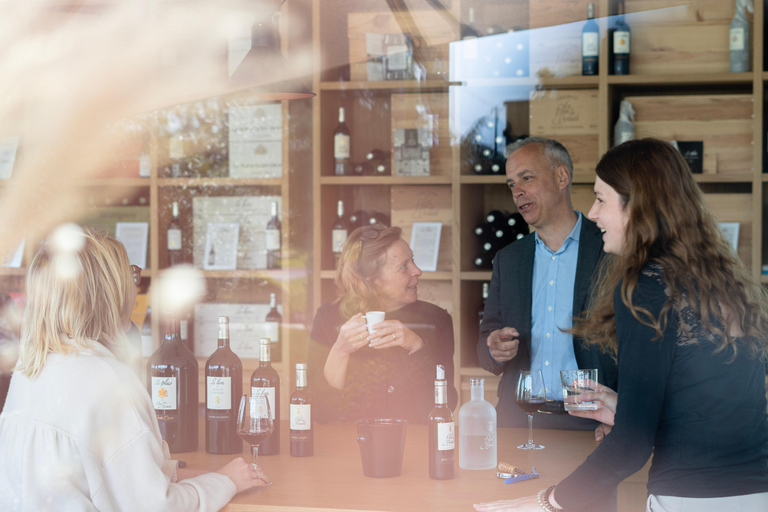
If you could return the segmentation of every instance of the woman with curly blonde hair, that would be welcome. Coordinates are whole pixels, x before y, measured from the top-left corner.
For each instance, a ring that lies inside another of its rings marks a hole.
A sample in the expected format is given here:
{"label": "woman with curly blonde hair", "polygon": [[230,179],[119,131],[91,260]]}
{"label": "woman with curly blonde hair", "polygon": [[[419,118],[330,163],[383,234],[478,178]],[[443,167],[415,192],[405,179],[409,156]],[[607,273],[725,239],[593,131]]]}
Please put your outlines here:
{"label": "woman with curly blonde hair", "polygon": [[[414,263],[412,250],[401,237],[401,228],[376,225],[353,230],[344,244],[336,274],[336,282],[339,298],[320,307],[314,319],[308,357],[308,371],[319,421],[349,421],[364,417],[401,418],[417,423],[425,423],[434,404],[435,365],[444,365],[449,386],[448,405],[454,409],[458,396],[453,384],[453,357],[454,343],[452,318],[444,309],[418,299],[418,282],[422,272]],[[375,334],[369,335],[364,314],[368,311],[384,311],[385,320],[377,324]]]}
{"label": "woman with curly blonde hair", "polygon": [[628,141],[607,152],[598,163],[594,203],[588,215],[604,232],[604,250],[612,255],[597,285],[592,307],[573,331],[617,356],[619,400],[606,389],[593,398],[604,398],[608,408],[576,415],[594,417],[613,426],[600,445],[579,468],[557,485],[541,491],[537,497],[477,506],[477,510],[589,510],[594,499],[643,467],[653,453],[648,482],[647,511],[768,511],[768,416],[766,412],[765,381],[768,322],[768,298],[762,287],[753,280],[720,231],[684,159],[669,143],[654,139]]}

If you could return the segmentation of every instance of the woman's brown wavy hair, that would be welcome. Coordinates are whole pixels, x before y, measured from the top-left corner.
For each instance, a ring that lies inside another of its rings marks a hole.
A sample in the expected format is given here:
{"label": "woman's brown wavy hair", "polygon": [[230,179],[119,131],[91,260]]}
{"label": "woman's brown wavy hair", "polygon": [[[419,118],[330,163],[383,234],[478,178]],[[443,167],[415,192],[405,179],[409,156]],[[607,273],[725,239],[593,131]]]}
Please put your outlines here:
{"label": "woman's brown wavy hair", "polygon": [[335,281],[339,295],[340,311],[343,318],[347,319],[358,313],[381,308],[384,300],[379,292],[372,282],[378,275],[386,260],[383,256],[392,244],[401,239],[401,227],[387,227],[382,224],[378,223],[372,226],[366,226],[355,229],[348,237],[343,246],[336,274]]}
{"label": "woman's brown wavy hair", "polygon": [[[614,354],[617,348],[613,298],[616,287],[621,283],[620,298],[640,323],[655,328],[658,339],[666,326],[670,310],[674,308],[679,312],[684,305],[690,306],[701,321],[708,336],[716,345],[718,352],[732,346],[735,353],[734,335],[741,335],[745,344],[757,355],[765,355],[768,329],[767,295],[763,288],[753,281],[743,263],[723,236],[686,162],[677,150],[665,141],[648,138],[626,142],[608,151],[597,165],[597,176],[616,191],[629,214],[623,254],[608,256],[603,266],[593,294],[591,307],[576,324],[574,333]],[[651,261],[663,266],[664,279],[671,293],[657,319],[646,309],[634,305],[632,297],[642,270]],[[691,292],[684,299],[683,292]]]}

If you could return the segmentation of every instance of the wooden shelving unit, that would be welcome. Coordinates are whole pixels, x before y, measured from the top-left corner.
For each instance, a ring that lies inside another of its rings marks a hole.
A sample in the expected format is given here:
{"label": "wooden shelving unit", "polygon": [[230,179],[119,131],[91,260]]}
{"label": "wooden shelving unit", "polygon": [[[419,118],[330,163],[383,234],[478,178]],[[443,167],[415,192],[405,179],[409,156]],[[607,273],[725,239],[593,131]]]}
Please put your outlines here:
{"label": "wooden shelving unit", "polygon": [[[506,111],[525,127],[515,127],[515,133],[534,134],[527,94],[551,91],[592,91],[598,95],[593,110],[596,114],[595,146],[574,174],[573,206],[585,213],[593,201],[594,166],[599,156],[609,149],[620,102],[624,97],[749,95],[752,107],[747,118],[750,128],[736,144],[745,144],[747,159],[742,169],[734,164],[722,171],[734,160],[721,154],[716,168],[696,176],[720,220],[741,222],[741,254],[755,276],[768,285],[768,276],[762,276],[763,249],[764,190],[768,181],[763,171],[764,131],[763,95],[768,73],[763,71],[764,2],[756,2],[752,28],[752,73],[728,73],[728,41],[714,42],[711,35],[698,42],[689,40],[705,34],[727,32],[733,8],[711,0],[690,0],[673,12],[675,19],[654,18],[645,1],[626,0],[627,21],[632,31],[632,74],[620,77],[609,74],[607,33],[611,15],[617,12],[617,0],[595,1],[601,36],[598,76],[580,76],[580,63],[567,59],[579,54],[580,22],[585,19],[587,0],[571,3],[555,10],[538,0],[507,5],[469,0],[453,0],[448,11],[454,18],[454,41],[459,41],[460,24],[467,23],[468,9],[487,18],[474,27],[481,35],[490,26],[528,30],[530,48],[546,46],[556,53],[548,62],[560,58],[571,72],[559,77],[555,67],[541,74],[531,48],[530,77],[502,78],[436,76],[428,72],[426,82],[373,82],[349,79],[348,70],[359,66],[347,56],[353,54],[346,33],[348,15],[358,21],[368,6],[348,1],[336,2],[333,9],[326,8],[327,1],[313,1],[313,37],[317,66],[313,86],[318,93],[313,110],[313,245],[316,256],[312,270],[314,309],[332,298],[335,291],[328,236],[338,197],[366,202],[375,196],[377,208],[392,201],[393,187],[410,186],[450,190],[452,204],[450,270],[423,274],[421,284],[446,283],[451,287],[450,305],[456,338],[455,361],[458,390],[471,375],[487,378],[486,390],[494,388],[494,377],[477,367],[475,352],[481,284],[490,280],[491,271],[473,269],[474,245],[472,230],[485,212],[495,208],[515,211],[503,174],[474,176],[463,164],[459,141],[469,123],[463,117],[472,109],[462,106],[465,97],[473,101],[499,96],[500,106],[511,100],[518,112]],[[449,96],[451,160],[428,177],[413,178],[332,176],[331,134],[335,125],[335,108],[347,106],[347,123],[352,131],[354,156],[356,140],[364,145],[373,140],[389,145],[391,96],[398,94],[425,95],[436,91]],[[408,13],[373,13],[384,27],[394,26],[382,16],[413,19],[425,40],[446,29],[434,21],[434,13],[415,10]],[[657,36],[660,24],[678,23],[655,49],[649,47],[649,38]],[[707,121],[708,109],[698,108],[683,114],[681,121]],[[566,132],[541,134],[567,140]],[[696,130],[682,131],[677,137],[691,136]],[[452,64],[446,60],[440,68],[449,70]],[[436,49],[429,55],[450,55]]]}

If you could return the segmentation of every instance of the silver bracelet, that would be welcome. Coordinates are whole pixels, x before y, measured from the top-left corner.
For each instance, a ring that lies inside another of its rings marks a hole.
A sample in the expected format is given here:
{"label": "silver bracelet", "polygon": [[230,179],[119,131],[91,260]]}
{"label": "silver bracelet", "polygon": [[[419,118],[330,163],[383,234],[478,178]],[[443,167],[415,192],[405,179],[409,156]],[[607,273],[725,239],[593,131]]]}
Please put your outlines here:
{"label": "silver bracelet", "polygon": [[551,493],[552,493],[556,486],[553,485],[547,488],[540,490],[537,495],[537,501],[543,510],[547,512],[564,512],[566,509],[554,507],[549,501],[549,497]]}

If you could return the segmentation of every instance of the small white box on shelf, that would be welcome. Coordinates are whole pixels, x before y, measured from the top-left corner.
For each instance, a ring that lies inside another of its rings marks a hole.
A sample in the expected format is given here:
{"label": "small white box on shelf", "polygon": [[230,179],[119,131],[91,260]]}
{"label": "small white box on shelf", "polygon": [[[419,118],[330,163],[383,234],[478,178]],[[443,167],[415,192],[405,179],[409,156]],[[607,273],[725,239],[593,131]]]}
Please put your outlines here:
{"label": "small white box on shelf", "polygon": [[432,130],[427,128],[414,128],[412,129],[397,129],[393,130],[394,151],[393,156],[394,164],[393,175],[398,176],[430,176],[430,151],[432,144]]}
{"label": "small white box on shelf", "polygon": [[274,178],[282,176],[282,132],[283,126],[282,107],[280,103],[260,105],[230,105],[229,116],[229,176],[244,178]]}
{"label": "small white box on shelf", "polygon": [[[268,336],[268,326],[264,320],[270,309],[269,303],[256,304],[219,303],[204,303],[195,305],[194,342],[194,354],[201,357],[209,357],[217,347],[218,331],[218,316],[229,316],[230,332],[230,347],[240,358],[259,358],[259,339]],[[282,307],[278,304],[278,311],[282,312]]]}

